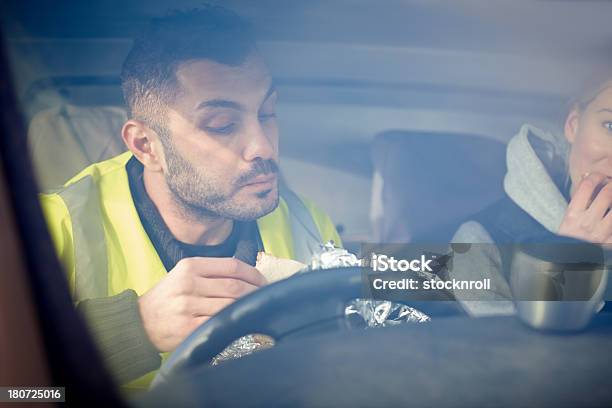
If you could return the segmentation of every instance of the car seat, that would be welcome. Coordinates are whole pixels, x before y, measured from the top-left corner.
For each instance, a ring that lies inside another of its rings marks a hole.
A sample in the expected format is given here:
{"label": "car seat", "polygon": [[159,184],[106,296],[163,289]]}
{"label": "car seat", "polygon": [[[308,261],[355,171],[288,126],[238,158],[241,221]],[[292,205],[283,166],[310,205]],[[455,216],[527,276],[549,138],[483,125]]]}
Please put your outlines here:
{"label": "car seat", "polygon": [[39,185],[41,191],[60,186],[69,179],[90,164],[99,161],[112,157],[126,150],[120,134],[121,129],[126,119],[126,112],[119,107],[107,106],[86,107],[64,104],[38,112],[31,120],[28,131],[29,146]]}
{"label": "car seat", "polygon": [[372,194],[371,218],[374,241],[385,243],[404,243],[408,242],[437,243],[448,243],[459,225],[470,216],[503,196],[503,178],[505,174],[505,145],[501,142],[476,135],[395,130],[389,130],[375,136],[372,152],[374,170]]}

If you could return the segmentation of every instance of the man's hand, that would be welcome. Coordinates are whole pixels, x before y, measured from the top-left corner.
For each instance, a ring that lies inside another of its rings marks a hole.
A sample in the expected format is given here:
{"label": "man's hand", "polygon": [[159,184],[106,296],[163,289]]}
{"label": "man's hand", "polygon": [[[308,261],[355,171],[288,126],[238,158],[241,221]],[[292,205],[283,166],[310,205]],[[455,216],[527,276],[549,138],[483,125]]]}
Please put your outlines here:
{"label": "man's hand", "polygon": [[160,352],[173,351],[191,332],[216,313],[239,298],[266,284],[266,279],[258,270],[247,264],[233,258],[195,258],[183,258],[158,284],[139,298],[139,306],[145,329],[151,341]]}
{"label": "man's hand", "polygon": [[578,185],[574,195],[569,204],[559,229],[559,234],[595,243],[604,244],[608,244],[612,243],[612,211],[609,211],[612,204],[612,185],[610,178],[598,173],[593,173],[586,176]]}

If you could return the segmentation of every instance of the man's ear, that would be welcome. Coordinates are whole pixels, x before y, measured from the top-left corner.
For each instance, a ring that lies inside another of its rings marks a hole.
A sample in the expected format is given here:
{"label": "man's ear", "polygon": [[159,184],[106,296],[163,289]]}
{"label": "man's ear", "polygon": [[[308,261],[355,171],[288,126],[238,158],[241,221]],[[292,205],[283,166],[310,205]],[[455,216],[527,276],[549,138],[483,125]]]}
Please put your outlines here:
{"label": "man's ear", "polygon": [[155,171],[162,171],[163,167],[163,149],[161,149],[161,144],[159,140],[159,136],[149,127],[141,121],[134,119],[129,119],[123,126],[121,133],[124,142],[128,148],[134,155],[148,170]]}
{"label": "man's ear", "polygon": [[565,122],[564,129],[564,134],[567,140],[571,144],[573,144],[576,138],[578,131],[580,114],[577,108],[573,108],[568,115]]}

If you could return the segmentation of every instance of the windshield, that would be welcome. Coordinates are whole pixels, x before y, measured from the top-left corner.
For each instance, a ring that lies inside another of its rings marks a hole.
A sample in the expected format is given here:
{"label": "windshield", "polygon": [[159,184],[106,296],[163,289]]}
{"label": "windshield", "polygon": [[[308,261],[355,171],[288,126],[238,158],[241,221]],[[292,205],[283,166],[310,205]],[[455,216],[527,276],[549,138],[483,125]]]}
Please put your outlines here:
{"label": "windshield", "polygon": [[[515,265],[528,265],[532,258],[558,265],[545,249],[518,251],[514,244],[588,245],[601,249],[612,243],[612,218],[608,196],[612,190],[612,92],[610,2],[551,1],[504,2],[493,6],[485,1],[335,1],[283,2],[213,1],[49,2],[26,0],[2,5],[2,38],[23,133],[21,139],[34,172],[38,198],[29,197],[46,222],[45,242],[52,244],[75,309],[84,319],[110,376],[127,394],[148,389],[163,364],[177,361],[172,356],[197,328],[230,325],[231,306],[305,270],[369,266],[375,271],[417,274],[425,300],[453,300],[465,318],[517,315],[531,326],[556,329],[559,321],[534,321],[535,311],[516,307],[520,292],[523,300],[588,300],[588,320],[608,297],[606,268],[591,268],[576,291],[558,289],[574,281],[551,272],[544,278],[523,277]],[[370,291],[343,300],[343,320],[358,316],[361,326],[375,327],[429,321],[452,310],[417,308],[413,298],[385,297],[397,287],[365,280]],[[278,340],[264,323],[243,334],[251,336],[224,350],[227,360],[274,346]],[[299,331],[274,320],[278,309],[253,308],[287,332]],[[301,294],[298,285],[287,299],[299,304]],[[208,360],[223,365],[218,352]],[[585,319],[563,328],[577,329]]]}

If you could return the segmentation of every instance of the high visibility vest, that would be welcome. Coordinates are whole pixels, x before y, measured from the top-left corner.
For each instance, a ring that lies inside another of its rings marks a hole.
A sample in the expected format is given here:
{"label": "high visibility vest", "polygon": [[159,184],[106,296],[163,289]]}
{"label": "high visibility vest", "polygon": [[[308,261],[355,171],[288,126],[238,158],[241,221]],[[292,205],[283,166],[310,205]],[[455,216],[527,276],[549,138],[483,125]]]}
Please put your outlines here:
{"label": "high visibility vest", "polygon": [[[129,151],[111,159],[90,165],[55,192],[41,195],[41,203],[57,253],[66,271],[70,289],[75,302],[86,299],[116,295],[131,288],[140,296],[166,276],[167,272],[141,222],[132,197],[125,165],[132,155]],[[339,245],[341,244],[335,228],[328,216],[307,200],[286,189],[282,189],[278,207],[269,214],[257,220],[258,229],[265,252],[280,258],[294,259],[306,263],[322,242],[332,240]]]}
{"label": "high visibility vest", "polygon": [[[66,270],[74,301],[118,294],[127,289],[133,289],[140,295],[147,291],[166,275],[166,271],[141,222],[131,195],[125,164],[132,156],[129,151],[111,159],[91,165],[67,182],[64,187],[52,193],[41,195],[42,207],[58,254]],[[286,189],[281,189],[280,205],[272,212],[256,221],[265,252],[281,258],[293,259],[307,263],[321,242],[333,241],[340,244],[340,239],[329,217],[307,200]]]}

